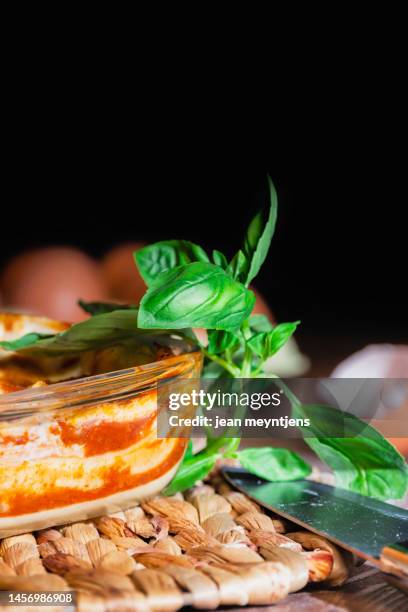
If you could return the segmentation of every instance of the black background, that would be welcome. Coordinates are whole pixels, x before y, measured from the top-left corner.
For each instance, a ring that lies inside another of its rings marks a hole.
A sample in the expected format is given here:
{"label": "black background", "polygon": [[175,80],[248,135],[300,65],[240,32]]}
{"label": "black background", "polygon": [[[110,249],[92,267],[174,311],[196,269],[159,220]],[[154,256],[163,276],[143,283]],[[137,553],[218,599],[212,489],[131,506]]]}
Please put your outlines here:
{"label": "black background", "polygon": [[400,149],[405,134],[399,115],[360,105],[356,110],[352,103],[348,113],[324,113],[321,108],[282,115],[272,112],[242,126],[240,114],[226,108],[215,124],[208,116],[177,113],[144,122],[140,115],[136,124],[115,115],[114,120],[95,109],[70,113],[69,104],[63,113],[31,114],[14,122],[6,153],[0,255],[2,263],[15,253],[31,247],[71,243],[98,257],[120,241],[135,240],[149,241],[177,237],[196,241],[207,249],[218,248],[231,256],[240,244],[247,222],[267,198],[265,175],[269,172],[275,183],[279,199],[279,219],[270,255],[255,284],[264,294],[279,320],[301,319],[304,334],[363,334],[368,340],[393,339],[399,341],[407,340],[406,303],[407,256],[405,158]]}

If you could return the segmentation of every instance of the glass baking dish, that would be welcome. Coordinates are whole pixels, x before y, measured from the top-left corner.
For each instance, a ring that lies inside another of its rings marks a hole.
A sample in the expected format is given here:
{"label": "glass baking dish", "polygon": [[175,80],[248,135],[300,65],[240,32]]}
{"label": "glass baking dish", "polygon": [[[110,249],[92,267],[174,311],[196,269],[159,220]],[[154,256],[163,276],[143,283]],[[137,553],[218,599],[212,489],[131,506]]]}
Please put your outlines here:
{"label": "glass baking dish", "polygon": [[[185,451],[187,440],[176,438],[158,439],[156,430],[157,408],[157,384],[162,381],[168,382],[200,377],[201,354],[194,346],[173,333],[168,338],[177,345],[176,356],[168,351],[155,362],[77,378],[92,365],[98,371],[103,363],[110,366],[115,362],[128,364],[133,359],[127,346],[125,360],[120,347],[81,356],[76,359],[53,359],[53,369],[47,359],[33,361],[15,354],[7,355],[2,351],[0,357],[0,385],[4,389],[0,399],[0,538],[125,509],[163,489],[174,475]],[[28,371],[31,387],[16,391],[9,379],[21,381]],[[46,320],[29,317],[31,327],[52,326]],[[59,377],[70,378],[74,375],[76,379],[52,382]]]}

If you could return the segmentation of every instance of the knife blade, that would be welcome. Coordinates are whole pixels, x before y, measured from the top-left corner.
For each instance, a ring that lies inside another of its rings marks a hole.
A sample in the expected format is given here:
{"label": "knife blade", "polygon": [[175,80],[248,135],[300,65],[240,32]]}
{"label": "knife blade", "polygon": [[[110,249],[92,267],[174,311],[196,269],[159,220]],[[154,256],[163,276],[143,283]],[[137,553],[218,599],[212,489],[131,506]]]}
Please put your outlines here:
{"label": "knife blade", "polygon": [[305,529],[312,531],[360,557],[373,563],[383,570],[401,576],[408,575],[408,511],[392,505],[342,489],[313,481],[305,480],[286,482],[269,482],[240,468],[223,467],[222,472],[227,481],[233,486],[263,506]]}

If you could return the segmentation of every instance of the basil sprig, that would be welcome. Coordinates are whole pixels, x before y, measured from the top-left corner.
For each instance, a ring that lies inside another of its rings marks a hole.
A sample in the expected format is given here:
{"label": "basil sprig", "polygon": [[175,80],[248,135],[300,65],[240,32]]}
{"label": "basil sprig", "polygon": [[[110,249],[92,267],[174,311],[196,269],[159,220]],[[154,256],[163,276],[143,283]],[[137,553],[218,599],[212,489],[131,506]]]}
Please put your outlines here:
{"label": "basil sprig", "polygon": [[[222,377],[245,378],[266,377],[265,362],[282,348],[296,330],[299,321],[273,325],[265,315],[250,315],[256,298],[248,287],[265,261],[275,229],[277,217],[277,195],[269,177],[269,207],[254,217],[249,226],[242,245],[230,261],[221,251],[213,250],[212,261],[201,246],[184,240],[162,241],[144,248],[135,254],[135,261],[148,289],[138,308],[118,306],[114,304],[82,303],[82,307],[93,316],[89,319],[53,336],[31,333],[16,340],[0,343],[0,348],[41,356],[57,356],[121,344],[134,343],[149,347],[166,339],[166,330],[177,330],[185,336],[191,333],[190,328],[202,327],[208,330],[208,345],[201,347],[205,360],[203,376],[215,379]],[[294,416],[311,419],[305,442],[334,473],[339,486],[380,499],[400,499],[408,489],[407,466],[401,455],[381,434],[355,417],[328,406],[304,406],[289,392]],[[209,430],[206,448],[193,455],[191,444],[175,477],[165,491],[170,495],[190,487],[199,479],[204,478],[222,456],[235,457],[251,472],[273,481],[307,477],[311,470],[302,458],[288,450],[271,448],[238,450],[240,439],[234,436],[217,438]],[[338,436],[339,426],[344,427],[343,437]]]}
{"label": "basil sprig", "polygon": [[220,453],[202,452],[195,455],[186,455],[175,476],[163,492],[167,495],[173,495],[178,492],[182,492],[191,487],[199,480],[204,479],[214,467],[218,458],[219,458],[223,455]]}
{"label": "basil sprig", "polygon": [[241,281],[248,285],[256,277],[266,258],[275,229],[277,217],[277,195],[272,180],[268,177],[270,196],[270,205],[268,210],[262,210],[254,217],[249,226],[244,240],[243,251],[246,260],[246,264],[239,275]]}
{"label": "basil sprig", "polygon": [[138,324],[140,328],[161,328],[178,329],[188,327],[202,327],[210,329],[233,330],[239,328],[243,321],[249,317],[255,302],[255,295],[242,284],[234,280],[220,267],[210,263],[200,261],[183,265],[161,272],[141,300],[138,318]]}
{"label": "basil sprig", "polygon": [[298,321],[293,323],[284,323],[278,325],[270,331],[257,333],[249,338],[248,344],[253,351],[262,361],[266,361],[270,357],[279,351],[288,340],[292,336],[300,322]]}
{"label": "basil sprig", "polygon": [[[264,369],[265,362],[283,347],[296,330],[299,321],[273,325],[265,315],[250,315],[254,298],[247,288],[258,273],[266,258],[275,229],[277,217],[277,195],[272,181],[268,177],[270,198],[268,210],[260,211],[251,221],[241,247],[230,261],[221,251],[213,250],[212,263],[204,251],[197,245],[183,241],[160,242],[146,247],[135,256],[140,272],[150,287],[140,305],[138,323],[140,327],[159,328],[205,327],[208,334],[208,346],[201,346],[205,357],[203,376],[216,379],[223,376],[248,378],[267,376]],[[338,485],[366,495],[382,499],[401,498],[408,488],[406,463],[396,449],[378,432],[355,417],[350,417],[344,437],[338,437],[339,427],[343,422],[345,413],[330,407],[304,407],[292,394],[291,399],[294,413],[311,421],[305,441],[321,460],[333,470]],[[169,495],[192,486],[197,479],[202,479],[222,456],[237,457],[248,471],[273,481],[307,477],[311,468],[297,455],[285,449],[264,448],[238,450],[239,438],[214,438],[209,430],[206,448],[195,455],[187,455],[174,479],[167,489]]]}
{"label": "basil sprig", "polygon": [[[141,329],[137,327],[137,308],[126,308],[118,310],[108,310],[72,326],[65,331],[54,335],[35,333],[29,333],[15,340],[0,342],[0,348],[25,354],[36,357],[50,357],[74,355],[84,352],[124,344],[130,344],[134,347],[140,346],[145,352],[150,347],[154,349],[154,344],[167,345],[169,341],[169,337],[165,330],[159,330]],[[153,359],[156,352],[152,349],[151,356]]]}
{"label": "basil sprig", "polygon": [[223,451],[219,451],[219,445],[213,450],[210,446],[197,454],[190,454],[186,456],[176,475],[164,491],[165,495],[172,495],[190,488],[199,480],[203,479],[214,467],[218,459],[224,456],[238,459],[243,467],[258,476],[270,481],[278,482],[295,480],[309,476],[312,468],[296,453],[287,449],[266,447],[260,448],[249,448],[241,450],[229,450],[232,445],[237,446],[236,438],[223,439],[224,446]]}
{"label": "basil sprig", "polygon": [[78,300],[78,305],[87,313],[93,316],[95,315],[107,313],[114,311],[127,309],[137,309],[137,306],[133,305],[121,304],[109,302],[87,302],[82,299]]}
{"label": "basil sprig", "polygon": [[56,336],[52,334],[47,334],[32,332],[30,332],[15,340],[3,341],[0,342],[0,348],[9,351],[21,351],[37,345],[40,341],[47,340]]}
{"label": "basil sprig", "polygon": [[[337,485],[350,490],[382,500],[402,498],[405,494],[408,484],[408,478],[407,467],[404,459],[394,446],[383,437],[376,429],[360,420],[351,413],[345,413],[327,405],[303,405],[292,399],[294,415],[299,418],[308,418],[310,422],[305,441],[321,460],[333,470]],[[340,431],[343,437],[338,437]],[[315,438],[309,435],[314,434]]]}
{"label": "basil sprig", "polygon": [[309,476],[312,470],[309,464],[302,459],[299,455],[292,451],[284,448],[279,448],[264,447],[260,448],[247,448],[228,455],[238,458],[242,466],[252,473],[262,478],[276,482],[296,480]]}
{"label": "basil sprig", "polygon": [[142,277],[148,286],[151,286],[156,280],[159,274],[164,271],[173,269],[181,265],[200,261],[205,263],[210,261],[206,253],[200,246],[185,240],[170,240],[159,242],[141,249],[134,254],[135,261]]}

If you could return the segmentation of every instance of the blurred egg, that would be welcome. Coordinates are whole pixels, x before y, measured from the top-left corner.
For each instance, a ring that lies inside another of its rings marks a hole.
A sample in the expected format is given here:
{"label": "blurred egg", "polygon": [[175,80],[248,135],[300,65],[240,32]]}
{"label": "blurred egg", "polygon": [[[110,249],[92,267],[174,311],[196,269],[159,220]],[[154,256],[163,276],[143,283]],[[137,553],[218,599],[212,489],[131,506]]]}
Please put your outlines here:
{"label": "blurred egg", "polygon": [[377,378],[381,379],[386,378],[408,378],[408,347],[403,345],[381,344],[372,344],[354,353],[341,362],[330,375],[335,378]]}
{"label": "blurred egg", "polygon": [[403,384],[403,394],[399,395],[399,389],[398,378],[405,382],[408,377],[408,346],[404,345],[380,344],[374,344],[352,354],[338,365],[330,376],[334,378],[354,379],[361,385],[369,378],[377,379],[381,388],[384,379],[389,379],[393,384],[394,389],[391,388],[395,401],[390,401],[392,396],[388,397],[387,407],[374,404],[377,410],[376,417],[380,419],[378,426],[381,432],[382,426],[386,429],[388,417],[394,423],[401,422],[401,437],[387,437],[403,455],[408,456],[408,438],[402,436],[407,430],[406,425],[408,414],[408,397],[407,393],[408,387],[407,383]]}
{"label": "blurred egg", "polygon": [[102,269],[106,285],[111,299],[116,300],[120,302],[138,304],[146,290],[146,286],[142,278],[139,273],[133,258],[133,253],[146,245],[136,242],[134,243],[126,243],[118,245],[109,251],[104,257],[102,261]]}
{"label": "blurred egg", "polygon": [[263,314],[267,316],[271,322],[275,322],[272,312],[262,294],[251,285],[250,289],[254,292],[256,299],[255,305],[253,309],[252,314]]}
{"label": "blurred egg", "polygon": [[76,303],[79,298],[89,301],[103,301],[108,297],[99,263],[84,253],[74,248],[66,247],[51,247],[38,249],[22,253],[14,258],[5,266],[2,276],[1,285],[4,304],[16,310],[26,311],[47,316],[54,319],[75,322],[88,317]]}

